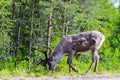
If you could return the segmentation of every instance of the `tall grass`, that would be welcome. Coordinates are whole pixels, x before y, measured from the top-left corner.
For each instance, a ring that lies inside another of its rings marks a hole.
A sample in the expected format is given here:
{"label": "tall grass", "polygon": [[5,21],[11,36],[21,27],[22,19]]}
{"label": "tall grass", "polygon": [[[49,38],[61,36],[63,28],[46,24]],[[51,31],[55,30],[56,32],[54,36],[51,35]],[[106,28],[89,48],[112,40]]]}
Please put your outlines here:
{"label": "tall grass", "polygon": [[[67,56],[62,59],[57,65],[55,70],[54,73],[53,73],[47,69],[40,65],[39,64],[36,68],[36,70],[34,70],[34,65],[32,61],[31,64],[31,71],[29,72],[27,68],[28,68],[28,64],[27,66],[28,62],[26,61],[20,61],[17,66],[17,68],[14,67],[14,62],[12,61],[7,62],[7,65],[5,69],[2,69],[2,62],[0,62],[0,68],[1,66],[0,75],[3,76],[19,76],[17,75],[22,76],[41,76],[45,75],[52,76],[69,75],[84,75],[87,70],[89,67],[92,61],[91,56],[92,58],[91,54],[81,54],[83,55],[78,56],[80,55],[75,55],[79,57],[74,57],[73,60],[73,66],[78,69],[78,71],[80,72],[76,73],[72,71],[73,72],[69,73],[69,67],[67,63]],[[114,51],[116,53],[113,53],[117,56],[112,56],[113,54],[105,56],[107,55],[105,55],[103,56],[102,54],[99,62],[98,69],[99,72],[96,74],[112,73],[114,73],[119,74],[120,72],[120,66],[119,61],[120,63],[119,57],[120,56],[116,54],[119,54],[119,51],[118,50]],[[94,66],[94,64],[90,72],[89,73],[89,74],[93,74]],[[106,50],[105,52],[107,52]]]}

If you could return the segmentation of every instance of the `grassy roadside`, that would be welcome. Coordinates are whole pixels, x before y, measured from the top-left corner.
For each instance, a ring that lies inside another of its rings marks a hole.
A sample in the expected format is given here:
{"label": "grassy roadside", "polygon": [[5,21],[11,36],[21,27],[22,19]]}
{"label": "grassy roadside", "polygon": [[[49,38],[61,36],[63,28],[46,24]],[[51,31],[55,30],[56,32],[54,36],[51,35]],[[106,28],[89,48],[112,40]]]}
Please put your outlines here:
{"label": "grassy roadside", "polygon": [[[46,76],[54,76],[59,77],[64,75],[67,76],[83,76],[87,74],[85,73],[90,65],[91,61],[92,60],[86,61],[79,61],[75,59],[73,59],[73,64],[75,67],[76,68],[77,68],[79,72],[77,73],[73,72],[73,70],[70,74],[69,72],[68,69],[69,71],[68,66],[66,62],[67,58],[66,56],[57,66],[54,73],[53,73],[50,71],[49,71],[42,66],[37,66],[36,71],[34,71],[33,66],[32,64],[31,69],[31,70],[32,71],[28,72],[27,67],[27,62],[24,61],[19,63],[18,67],[15,70],[15,68],[11,66],[12,67],[8,67],[5,69],[1,69],[0,72],[0,76],[31,76],[35,77]],[[117,63],[112,64],[114,63],[107,61],[109,62],[101,62],[100,60],[98,68],[99,73],[98,71],[98,73],[94,73],[93,71],[94,67],[94,64],[91,70],[87,75],[91,76],[94,75],[109,74],[107,75],[113,76],[117,74],[120,74],[120,64],[116,62]]]}

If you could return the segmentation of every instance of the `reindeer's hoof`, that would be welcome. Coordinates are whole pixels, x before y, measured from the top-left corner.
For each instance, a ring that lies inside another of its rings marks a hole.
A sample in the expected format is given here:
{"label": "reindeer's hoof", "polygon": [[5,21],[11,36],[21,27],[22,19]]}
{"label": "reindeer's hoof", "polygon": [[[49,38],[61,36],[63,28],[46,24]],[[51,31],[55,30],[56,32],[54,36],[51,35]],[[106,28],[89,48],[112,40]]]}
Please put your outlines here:
{"label": "reindeer's hoof", "polygon": [[74,68],[73,69],[74,72],[78,72],[78,70]]}
{"label": "reindeer's hoof", "polygon": [[99,72],[97,71],[99,70],[94,70],[95,73]]}

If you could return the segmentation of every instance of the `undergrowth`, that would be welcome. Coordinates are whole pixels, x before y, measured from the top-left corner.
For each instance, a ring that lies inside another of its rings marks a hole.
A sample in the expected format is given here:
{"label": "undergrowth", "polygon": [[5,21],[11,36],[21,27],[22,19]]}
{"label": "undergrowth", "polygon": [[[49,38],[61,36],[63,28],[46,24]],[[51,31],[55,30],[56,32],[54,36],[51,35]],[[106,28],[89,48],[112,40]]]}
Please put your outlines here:
{"label": "undergrowth", "polygon": [[[91,63],[92,59],[91,61],[91,57],[89,53],[88,55],[83,55],[80,57],[76,59],[76,57],[73,58],[73,64],[76,69],[78,69],[78,73],[71,71],[69,74],[69,68],[67,62],[67,57],[66,57],[61,61],[58,63],[56,68],[54,72],[50,71],[42,66],[40,65],[38,65],[34,70],[34,66],[31,62],[31,71],[28,71],[27,66],[28,68],[27,64],[27,61],[22,61],[18,63],[20,64],[18,64],[16,69],[13,64],[14,63],[7,63],[8,65],[5,69],[1,69],[0,72],[0,76],[37,76],[35,77],[44,76],[55,76],[60,77],[61,75],[70,76],[79,76],[86,75],[86,73],[85,73],[89,67]],[[108,59],[106,60],[102,60],[100,59],[98,67],[98,73],[94,73],[93,71],[94,67],[94,64],[93,66],[89,73],[88,73],[89,75],[100,74],[119,74],[120,72],[120,65],[118,61],[120,60],[113,61]],[[86,61],[86,58],[90,58],[88,59]],[[14,66],[9,66],[9,65],[13,65]]]}

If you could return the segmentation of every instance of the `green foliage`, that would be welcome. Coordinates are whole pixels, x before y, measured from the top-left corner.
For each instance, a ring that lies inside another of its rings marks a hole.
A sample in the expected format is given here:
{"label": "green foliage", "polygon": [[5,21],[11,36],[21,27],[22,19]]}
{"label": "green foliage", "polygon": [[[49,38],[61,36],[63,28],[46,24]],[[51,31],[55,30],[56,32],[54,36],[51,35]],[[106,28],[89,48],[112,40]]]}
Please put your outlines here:
{"label": "green foliage", "polygon": [[[120,7],[118,8],[114,8],[114,7],[109,1],[105,0],[90,0],[86,1],[80,0],[73,0],[65,2],[63,0],[58,2],[56,0],[52,3],[48,1],[42,0],[38,0],[40,1],[35,0],[33,6],[31,0],[22,0],[22,2],[18,1],[15,2],[15,7],[13,7],[13,1],[15,0],[1,0],[0,3],[0,75],[18,75],[31,76],[54,75],[58,74],[58,76],[62,74],[63,75],[68,75],[68,71],[69,69],[67,63],[67,57],[64,58],[57,66],[54,74],[52,74],[48,70],[48,69],[40,65],[36,65],[40,60],[45,58],[45,57],[42,51],[46,51],[47,50],[43,47],[45,46],[47,41],[46,38],[48,29],[49,19],[50,14],[52,14],[51,24],[50,26],[51,30],[50,37],[50,47],[54,50],[56,46],[64,35],[66,34],[64,33],[70,34],[74,34],[79,33],[83,31],[97,30],[102,32],[105,36],[105,41],[99,51],[100,57],[101,55],[100,59],[99,68],[98,66],[99,73],[109,72],[113,72],[120,73],[120,63],[119,65],[120,57],[120,25],[120,17],[119,13]],[[89,54],[75,55],[75,56],[73,60],[73,64],[77,69],[78,67],[79,74],[84,74],[85,72],[88,68],[91,62],[91,53],[87,53]],[[18,26],[21,26],[20,33],[20,37],[18,54],[17,59],[18,57],[18,63],[16,68],[14,67],[14,63],[16,59],[15,53],[16,47],[16,43],[18,30]],[[32,53],[30,57],[29,55],[30,39],[33,47],[37,49],[36,50],[32,49]],[[28,59],[30,58],[31,71],[28,71]],[[32,30],[32,38],[31,40],[30,37],[30,26],[33,25]],[[33,18],[32,20],[32,10],[34,11]],[[75,74],[72,71],[71,75]],[[34,59],[36,59],[36,64],[34,60]],[[15,12],[12,11],[15,10]],[[21,11],[21,16],[20,14]]]}

